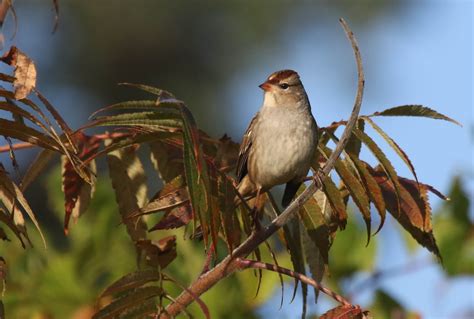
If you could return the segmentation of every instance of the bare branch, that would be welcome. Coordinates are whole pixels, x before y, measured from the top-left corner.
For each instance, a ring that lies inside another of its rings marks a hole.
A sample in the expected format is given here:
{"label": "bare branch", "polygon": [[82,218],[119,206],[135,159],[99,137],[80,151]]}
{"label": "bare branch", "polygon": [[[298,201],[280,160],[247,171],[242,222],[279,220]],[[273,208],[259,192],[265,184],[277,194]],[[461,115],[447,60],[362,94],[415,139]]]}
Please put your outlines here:
{"label": "bare branch", "polygon": [[[204,274],[198,277],[196,281],[192,283],[188,290],[183,292],[177,297],[175,302],[167,306],[166,313],[161,315],[161,318],[167,318],[175,316],[181,312],[183,308],[193,302],[194,299],[190,292],[194,295],[200,296],[218,282],[240,268],[236,258],[244,258],[259,246],[263,242],[287,223],[311,196],[315,193],[319,186],[313,183],[288,206],[283,213],[273,220],[269,225],[257,232],[252,233],[246,240],[229,255],[211,270]],[[324,175],[328,175],[347,143],[357,120],[361,106],[364,86],[364,77],[360,52],[355,37],[345,21],[341,17],[340,22],[347,36],[351,43],[355,56],[358,72],[358,88],[351,116],[345,129],[333,153],[326,163],[322,170]]]}

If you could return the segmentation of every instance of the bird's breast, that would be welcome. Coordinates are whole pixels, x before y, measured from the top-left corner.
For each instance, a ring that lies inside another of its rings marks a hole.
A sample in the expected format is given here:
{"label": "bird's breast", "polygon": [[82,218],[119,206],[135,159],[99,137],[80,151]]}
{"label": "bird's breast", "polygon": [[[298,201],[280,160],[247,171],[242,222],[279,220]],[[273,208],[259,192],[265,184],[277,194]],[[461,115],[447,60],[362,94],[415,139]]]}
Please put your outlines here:
{"label": "bird's breast", "polygon": [[317,139],[316,126],[314,120],[309,112],[304,112],[292,110],[276,109],[262,114],[259,122],[255,129],[252,150],[249,160],[249,173],[251,180],[265,188],[272,188],[274,185],[286,183],[296,177],[303,177],[307,175],[311,162],[315,152]]}

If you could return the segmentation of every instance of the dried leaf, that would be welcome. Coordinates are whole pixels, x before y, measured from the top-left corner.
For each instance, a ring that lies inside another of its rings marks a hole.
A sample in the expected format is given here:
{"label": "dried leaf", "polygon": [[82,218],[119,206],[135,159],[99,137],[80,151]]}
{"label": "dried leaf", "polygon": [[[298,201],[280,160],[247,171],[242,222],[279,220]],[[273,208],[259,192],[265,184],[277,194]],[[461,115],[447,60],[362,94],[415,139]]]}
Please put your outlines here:
{"label": "dried leaf", "polygon": [[37,75],[36,68],[32,60],[20,50],[13,45],[8,52],[0,59],[3,62],[7,64],[15,67],[14,76],[15,74],[15,80],[13,84],[15,90],[14,99],[19,100],[26,98],[29,93],[35,88]]}
{"label": "dried leaf", "polygon": [[319,319],[363,319],[368,318],[368,311],[363,311],[360,307],[356,306],[347,305],[342,305],[328,311],[319,317]]}
{"label": "dried leaf", "polygon": [[369,116],[410,116],[425,117],[435,119],[439,119],[448,121],[460,126],[462,126],[461,124],[453,119],[446,116],[428,107],[421,105],[402,105],[404,106],[393,107],[380,112],[376,112]]}

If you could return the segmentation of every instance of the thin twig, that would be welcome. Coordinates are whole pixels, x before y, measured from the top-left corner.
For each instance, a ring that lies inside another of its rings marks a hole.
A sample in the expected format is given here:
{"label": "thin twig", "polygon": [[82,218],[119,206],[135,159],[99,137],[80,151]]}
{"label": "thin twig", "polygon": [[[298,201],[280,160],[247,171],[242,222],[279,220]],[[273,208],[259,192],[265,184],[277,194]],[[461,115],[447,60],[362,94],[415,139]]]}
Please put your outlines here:
{"label": "thin twig", "polygon": [[317,289],[324,293],[343,305],[348,306],[352,306],[352,304],[346,299],[332,290],[321,285],[313,279],[302,274],[280,266],[263,262],[246,259],[237,258],[236,260],[241,270],[250,268],[255,269],[260,269],[273,271],[282,274],[292,277]]}
{"label": "thin twig", "polygon": [[[306,201],[310,199],[320,186],[313,183],[308,187],[288,206],[283,213],[272,221],[273,222],[259,231],[251,234],[244,242],[212,269],[206,273],[199,276],[195,282],[191,284],[187,291],[184,291],[176,298],[177,302],[169,304],[166,308],[166,314],[162,314],[162,318],[167,318],[175,316],[181,312],[183,305],[186,306],[193,302],[193,298],[188,291],[190,291],[195,295],[200,296],[221,280],[239,269],[239,266],[235,258],[244,258],[257,248],[263,242],[277,231],[288,222],[303,205]],[[340,155],[347,143],[357,120],[361,106],[364,86],[364,77],[361,56],[356,41],[352,32],[344,20],[341,17],[340,22],[347,36],[351,43],[355,56],[358,72],[358,88],[352,113],[347,125],[334,151],[326,163],[322,170],[324,175],[328,175],[333,168],[336,160]]]}

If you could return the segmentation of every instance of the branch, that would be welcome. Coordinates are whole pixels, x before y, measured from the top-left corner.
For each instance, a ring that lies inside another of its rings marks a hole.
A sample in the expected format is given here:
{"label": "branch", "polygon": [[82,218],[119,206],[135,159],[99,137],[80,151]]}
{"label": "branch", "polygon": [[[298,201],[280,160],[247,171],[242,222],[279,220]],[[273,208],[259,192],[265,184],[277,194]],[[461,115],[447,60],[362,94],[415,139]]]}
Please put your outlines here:
{"label": "branch", "polygon": [[[166,313],[162,314],[160,318],[168,318],[173,317],[180,313],[188,305],[194,301],[193,295],[197,296],[201,295],[221,280],[239,269],[239,265],[238,258],[244,258],[259,246],[263,242],[277,231],[288,222],[303,205],[316,191],[320,186],[313,183],[308,187],[288,206],[283,213],[274,219],[269,225],[257,232],[252,233],[244,242],[212,269],[206,273],[201,275],[197,279],[187,290],[182,292],[176,299],[176,302],[170,303],[166,309]],[[341,17],[340,22],[352,46],[357,64],[358,74],[358,88],[352,112],[347,125],[334,151],[326,163],[322,170],[325,177],[333,168],[336,161],[345,147],[356,123],[361,106],[364,86],[364,77],[360,52],[353,34],[346,22]]]}
{"label": "branch", "polygon": [[345,306],[352,306],[352,304],[346,299],[340,295],[325,287],[321,285],[313,279],[306,276],[302,274],[280,266],[262,262],[252,260],[237,258],[236,261],[239,265],[241,270],[250,268],[255,269],[260,269],[273,271],[282,274],[292,277],[315,288],[319,290],[325,294],[331,297],[338,302]]}

